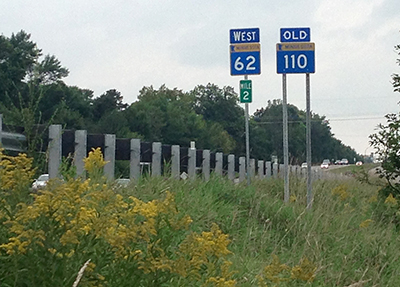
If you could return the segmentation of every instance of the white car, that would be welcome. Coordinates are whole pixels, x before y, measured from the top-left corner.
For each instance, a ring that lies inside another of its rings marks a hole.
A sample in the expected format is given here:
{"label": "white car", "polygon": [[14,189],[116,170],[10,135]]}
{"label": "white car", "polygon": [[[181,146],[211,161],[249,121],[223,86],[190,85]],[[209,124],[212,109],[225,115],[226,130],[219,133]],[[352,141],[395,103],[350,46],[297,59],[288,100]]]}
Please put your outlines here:
{"label": "white car", "polygon": [[39,189],[44,188],[46,186],[49,179],[49,174],[42,174],[34,181],[32,185],[32,189],[36,191]]}
{"label": "white car", "polygon": [[301,166],[301,169],[307,169],[307,162],[303,162]]}
{"label": "white car", "polygon": [[326,162],[324,162],[320,165],[321,169],[328,169],[329,168],[329,164]]}
{"label": "white car", "polygon": [[126,178],[119,178],[115,180],[115,182],[118,186],[125,187],[129,185],[130,183],[130,179]]}
{"label": "white car", "polygon": [[320,166],[322,170],[323,169],[328,169],[330,164],[330,161],[328,159],[324,159]]}

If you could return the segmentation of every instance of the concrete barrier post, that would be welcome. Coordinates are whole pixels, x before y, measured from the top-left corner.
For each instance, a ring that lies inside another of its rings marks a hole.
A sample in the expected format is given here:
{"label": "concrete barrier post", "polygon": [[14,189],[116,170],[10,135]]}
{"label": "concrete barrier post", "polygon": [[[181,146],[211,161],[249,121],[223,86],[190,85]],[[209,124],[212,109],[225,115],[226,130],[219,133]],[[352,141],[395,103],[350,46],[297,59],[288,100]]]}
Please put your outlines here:
{"label": "concrete barrier post", "polygon": [[255,159],[251,158],[250,161],[250,177],[254,178],[255,176]]}
{"label": "concrete barrier post", "polygon": [[206,182],[209,181],[210,177],[210,150],[203,150],[203,155],[202,170],[203,178]]}
{"label": "concrete barrier post", "polygon": [[265,175],[264,162],[263,160],[259,160],[258,163],[258,178],[260,179],[264,179]]}
{"label": "concrete barrier post", "polygon": [[114,180],[115,170],[115,160],[116,140],[116,136],[113,134],[105,134],[104,137],[105,148],[104,153],[104,160],[108,162],[104,167],[104,174],[108,180]]}
{"label": "concrete barrier post", "polygon": [[188,175],[190,179],[195,179],[196,175],[196,148],[189,148],[188,151]]}
{"label": "concrete barrier post", "polygon": [[239,157],[239,182],[243,182],[246,178],[246,162],[245,157]]}
{"label": "concrete barrier post", "polygon": [[228,179],[230,180],[234,180],[235,176],[235,156],[233,154],[229,154],[228,157]]}
{"label": "concrete barrier post", "polygon": [[59,172],[60,164],[61,166],[62,144],[62,130],[61,125],[50,125],[49,130],[49,144],[48,148],[49,156],[48,168],[49,178],[56,178],[60,176]]}
{"label": "concrete barrier post", "polygon": [[130,179],[133,180],[137,180],[141,177],[140,170],[140,165],[141,145],[141,140],[139,139],[131,139],[130,142]]}
{"label": "concrete barrier post", "polygon": [[223,174],[223,153],[221,152],[217,152],[216,155],[215,172],[215,174],[222,176]]}
{"label": "concrete barrier post", "polygon": [[74,164],[76,168],[76,176],[84,179],[86,178],[86,174],[84,164],[84,160],[87,156],[87,131],[85,130],[76,130],[75,133],[75,145],[74,160]]}
{"label": "concrete barrier post", "polygon": [[160,176],[161,176],[161,163],[162,155],[161,157],[162,149],[162,144],[159,142],[153,142],[152,147],[152,169],[151,167],[152,175],[153,177]]}
{"label": "concrete barrier post", "polygon": [[277,178],[278,176],[278,163],[273,163],[272,166],[272,173],[274,178]]}
{"label": "concrete barrier post", "polygon": [[278,174],[280,178],[283,178],[284,176],[285,168],[284,164],[279,164],[279,169]]}
{"label": "concrete barrier post", "polygon": [[178,145],[172,145],[171,148],[171,174],[172,178],[176,179],[180,179],[180,146]]}
{"label": "concrete barrier post", "polygon": [[268,180],[270,178],[272,174],[272,170],[271,161],[266,161],[265,166],[265,176]]}

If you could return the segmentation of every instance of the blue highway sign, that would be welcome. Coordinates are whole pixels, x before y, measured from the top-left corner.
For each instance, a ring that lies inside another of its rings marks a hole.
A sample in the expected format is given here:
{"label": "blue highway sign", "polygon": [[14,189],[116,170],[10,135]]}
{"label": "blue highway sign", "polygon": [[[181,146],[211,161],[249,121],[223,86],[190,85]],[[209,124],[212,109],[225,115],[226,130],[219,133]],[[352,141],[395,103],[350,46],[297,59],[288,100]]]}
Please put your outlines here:
{"label": "blue highway sign", "polygon": [[311,38],[310,32],[310,28],[281,28],[280,31],[280,41],[283,42],[310,42]]}
{"label": "blue highway sign", "polygon": [[276,45],[277,51],[277,74],[302,73],[315,73],[315,43],[307,42],[302,43],[298,42],[296,43],[279,43]]}
{"label": "blue highway sign", "polygon": [[256,75],[261,74],[260,55],[260,43],[251,43],[249,44],[240,44],[230,45],[230,59],[231,75]]}
{"label": "blue highway sign", "polygon": [[249,43],[253,43],[260,42],[259,32],[259,28],[250,28],[246,29],[231,29],[230,32],[230,43],[232,44]]}

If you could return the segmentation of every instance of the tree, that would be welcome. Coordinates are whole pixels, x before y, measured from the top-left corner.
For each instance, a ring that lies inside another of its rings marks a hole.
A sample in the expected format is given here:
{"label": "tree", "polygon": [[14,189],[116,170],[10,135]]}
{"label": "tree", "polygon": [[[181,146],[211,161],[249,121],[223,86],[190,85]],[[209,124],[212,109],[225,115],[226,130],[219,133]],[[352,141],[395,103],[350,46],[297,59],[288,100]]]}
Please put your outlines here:
{"label": "tree", "polygon": [[193,102],[190,95],[175,88],[171,90],[162,85],[157,91],[151,86],[142,88],[138,97],[138,101],[133,103],[127,110],[125,114],[129,122],[130,130],[138,133],[144,136],[145,140],[150,141],[160,141],[169,144],[178,144],[188,146],[191,141],[198,141],[205,126],[201,116],[197,115],[192,108]]}
{"label": "tree", "polygon": [[[69,70],[61,66],[60,62],[54,55],[46,55],[42,61],[39,60],[42,55],[41,50],[37,48],[37,44],[30,40],[30,35],[22,30],[8,38],[2,35],[0,37],[0,99],[6,109],[14,106],[21,109],[26,107],[29,103],[40,101],[40,97],[41,93],[33,90],[35,87],[38,91],[42,85],[47,85],[61,81],[64,77],[68,76]],[[38,98],[32,99],[33,95]]]}
{"label": "tree", "polygon": [[34,158],[36,167],[44,161],[44,154],[36,153],[42,144],[45,128],[38,128],[41,123],[45,127],[49,126],[58,110],[60,102],[52,101],[51,115],[47,110],[46,121],[43,121],[42,107],[47,103],[43,100],[49,86],[62,83],[61,78],[68,76],[68,70],[62,66],[55,56],[45,56],[43,61],[39,61],[42,55],[41,51],[34,42],[30,40],[30,35],[22,30],[16,34],[12,34],[10,38],[0,35],[0,113],[5,114],[5,120],[7,124],[18,126],[24,128],[24,133],[27,139],[27,151],[28,155]]}
{"label": "tree", "polygon": [[[400,114],[391,113],[385,116],[387,123],[386,125],[380,124],[378,126],[379,131],[377,133],[370,135],[370,143],[375,149],[379,157],[382,161],[380,172],[380,176],[386,179],[389,187],[382,190],[386,193],[393,193],[398,196],[400,195],[400,185],[396,180],[400,175]],[[399,74],[393,74],[392,77],[393,81],[392,83],[395,92],[400,92],[400,78]],[[400,45],[396,45],[394,49],[400,53]],[[400,66],[400,59],[397,59],[397,62]]]}
{"label": "tree", "polygon": [[378,126],[379,130],[377,133],[370,135],[370,141],[371,145],[375,148],[377,154],[382,161],[380,173],[380,176],[386,179],[390,187],[400,196],[400,184],[394,182],[400,175],[400,113],[396,114],[388,114],[385,116],[387,120],[387,125],[379,124]]}
{"label": "tree", "polygon": [[10,39],[0,34],[0,101],[7,109],[13,104],[18,107],[20,100],[20,90],[25,83],[23,81],[28,73],[32,70],[38,59],[41,54],[41,50],[37,48],[36,44],[30,40],[30,34],[28,34],[22,30],[16,34],[13,33]]}
{"label": "tree", "polygon": [[93,102],[93,108],[92,106],[93,114],[93,118],[95,122],[99,121],[105,115],[114,111],[122,111],[128,107],[128,105],[124,103],[123,102],[123,98],[121,94],[121,93],[114,89],[112,89],[107,91],[99,97],[94,99]]}
{"label": "tree", "polygon": [[[400,92],[400,75],[398,74],[393,74],[392,76],[393,82],[392,82],[394,89],[394,91]],[[395,47],[396,52],[397,50],[399,57],[400,55],[400,44],[396,46]],[[397,58],[397,62],[400,66],[400,57],[398,60]]]}
{"label": "tree", "polygon": [[32,70],[29,74],[29,81],[33,81],[39,84],[46,85],[55,83],[59,81],[63,78],[68,76],[69,72],[67,68],[61,66],[61,62],[53,55],[46,55],[44,59],[33,66]]}
{"label": "tree", "polygon": [[[283,117],[282,104],[281,100],[268,101],[267,107],[257,110],[254,114],[251,121],[250,137],[251,155],[257,158],[261,158],[270,159],[271,155],[278,156],[278,160],[283,158]],[[321,162],[323,159],[340,158],[346,157],[351,158],[358,157],[357,153],[352,149],[344,145],[337,139],[333,137],[329,123],[324,116],[320,116],[312,112],[311,117],[311,135],[312,163]],[[288,116],[289,158],[290,164],[299,164],[306,160],[306,112],[299,110],[295,105],[287,104]]]}
{"label": "tree", "polygon": [[[268,101],[267,107],[257,110],[254,114],[252,120],[252,128],[250,132],[251,136],[251,148],[257,151],[254,156],[258,158],[263,158],[270,159],[271,155],[278,156],[279,159],[283,159],[283,119],[282,100],[276,100]],[[305,160],[305,113],[301,111],[293,105],[288,104],[288,123],[289,145],[289,161],[294,164],[298,164]],[[258,139],[254,137],[259,134],[263,134],[263,139]],[[254,143],[255,140],[259,141],[259,144]],[[260,150],[260,146],[263,151]]]}
{"label": "tree", "polygon": [[157,91],[152,87],[143,87],[138,97],[138,101],[133,103],[124,113],[129,125],[131,131],[142,135],[144,140],[149,141],[160,141],[166,144],[176,144],[184,146],[189,146],[190,141],[196,141],[196,148],[203,148],[227,152],[231,152],[235,146],[235,142],[219,122],[205,121],[202,115],[196,113],[194,109],[195,98],[192,93],[186,93],[177,89],[168,89],[163,85]]}
{"label": "tree", "polygon": [[238,103],[239,99],[233,88],[228,86],[221,89],[217,85],[209,84],[206,86],[200,85],[194,88],[190,93],[194,98],[194,110],[197,114],[201,115],[207,123],[219,123],[225,131],[232,137],[236,144],[234,151],[236,154],[245,153],[244,113],[244,112]]}

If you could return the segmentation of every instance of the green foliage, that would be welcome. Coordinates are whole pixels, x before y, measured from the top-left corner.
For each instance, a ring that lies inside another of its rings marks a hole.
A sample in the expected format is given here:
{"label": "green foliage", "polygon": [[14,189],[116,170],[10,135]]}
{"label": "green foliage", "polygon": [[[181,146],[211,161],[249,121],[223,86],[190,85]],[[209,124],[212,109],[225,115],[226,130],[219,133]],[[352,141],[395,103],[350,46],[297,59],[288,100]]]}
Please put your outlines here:
{"label": "green foliage", "polygon": [[378,132],[370,136],[370,141],[371,145],[375,148],[377,154],[382,161],[380,172],[380,176],[386,179],[391,188],[396,195],[396,196],[400,195],[400,185],[396,182],[400,175],[400,153],[399,155],[400,147],[400,113],[396,114],[390,114],[386,115],[387,123],[386,125],[380,124],[378,125],[379,130]]}
{"label": "green foliage", "polygon": [[[238,101],[238,96],[233,87],[226,86],[221,88],[214,84],[198,85],[188,92],[177,89],[170,89],[163,85],[158,90],[151,87],[144,87],[139,91],[138,100],[129,105],[123,102],[123,95],[115,89],[110,89],[96,98],[91,90],[67,86],[63,81],[69,72],[54,55],[43,56],[41,51],[26,32],[22,31],[8,38],[1,35],[0,40],[0,113],[4,114],[5,123],[23,127],[28,135],[29,155],[35,157],[35,164],[39,166],[45,159],[39,154],[35,155],[33,151],[41,148],[41,143],[48,126],[53,123],[62,124],[64,129],[84,129],[91,133],[107,133],[114,134],[119,138],[129,138],[136,137],[149,142],[160,141],[166,144],[177,144],[187,147],[191,141],[196,141],[196,147],[240,155],[245,155],[244,111]],[[268,101],[266,107],[256,111],[250,121],[250,153],[253,158],[269,160],[273,154],[282,160],[282,105],[280,100]],[[336,140],[330,130],[329,123],[324,116],[312,114],[312,162],[320,162],[324,159],[359,158],[355,151]],[[288,105],[290,163],[299,164],[305,160],[305,112],[292,105]],[[37,125],[43,125],[39,132]]]}
{"label": "green foliage", "polygon": [[[252,156],[259,158],[263,158],[270,159],[270,155],[277,155],[279,160],[283,158],[283,125],[282,127],[283,117],[282,104],[281,100],[268,101],[267,106],[256,111],[253,116],[250,132],[252,136],[250,137],[251,145],[253,149]],[[349,147],[345,146],[331,133],[331,129],[328,122],[325,117],[317,114],[311,114],[311,126],[312,162],[316,163],[320,163],[323,159],[360,158],[354,150]],[[292,164],[300,164],[305,161],[306,155],[306,115],[304,111],[300,111],[297,107],[288,104],[288,125],[290,160]]]}
{"label": "green foliage", "polygon": [[[400,92],[400,78],[399,74],[393,74],[392,77],[393,82],[392,82],[394,89],[394,91]],[[397,50],[398,55],[400,55],[400,45],[396,45],[395,48],[396,52]],[[397,59],[397,62],[400,66],[400,59]]]}
{"label": "green foliage", "polygon": [[13,33],[10,38],[0,35],[0,102],[4,104],[7,108],[12,104],[17,107],[19,102],[18,93],[20,89],[24,85],[23,80],[30,70],[32,70],[39,57],[41,54],[41,50],[37,48],[35,43],[30,40],[30,34],[28,34],[22,30],[16,34]]}
{"label": "green foliage", "polygon": [[106,184],[106,180],[102,175],[102,169],[105,164],[100,149],[92,151],[85,160],[85,168],[89,176],[87,180],[69,178],[64,181],[50,180],[44,189],[33,196],[35,200],[28,200],[17,191],[21,188],[27,195],[28,187],[27,181],[34,174],[25,155],[21,155],[13,159],[0,154],[0,194],[5,195],[0,202],[0,258],[2,265],[0,272],[1,286],[72,286],[80,267],[86,262],[81,284],[83,286],[237,286],[230,268],[229,235],[223,233],[215,223],[211,223],[208,228],[197,232],[190,227],[192,222],[191,217],[181,212],[175,201],[174,193],[164,190],[160,198],[144,201],[130,194],[121,194]]}
{"label": "green foliage", "polygon": [[35,65],[29,75],[29,80],[34,82],[38,84],[46,85],[58,82],[63,78],[68,76],[69,72],[66,68],[61,66],[61,62],[53,55],[46,55],[44,59],[39,63]]}
{"label": "green foliage", "polygon": [[[378,124],[378,132],[374,134],[370,135],[370,143],[375,149],[380,160],[382,160],[381,169],[378,170],[381,176],[387,180],[387,186],[381,190],[381,194],[385,197],[392,193],[397,199],[400,195],[400,185],[399,181],[400,177],[400,113],[393,113],[385,115],[387,124]],[[400,78],[398,74],[394,74],[392,75],[394,91],[400,92]],[[400,56],[400,45],[396,45],[395,49]],[[400,59],[397,59],[397,63],[400,64]]]}
{"label": "green foliage", "polygon": [[196,113],[193,107],[195,99],[193,95],[181,91],[176,89],[171,90],[162,85],[157,91],[152,87],[144,87],[140,92],[137,102],[133,103],[124,113],[128,123],[130,130],[142,134],[145,141],[161,141],[167,144],[178,144],[184,146],[188,146],[191,141],[196,141],[197,148],[207,148],[213,150],[222,150],[225,152],[231,152],[235,146],[235,142],[221,124],[211,121],[205,121],[202,115]]}
{"label": "green foliage", "polygon": [[[164,178],[143,178],[120,190],[111,190],[101,178],[101,172],[95,172],[102,166],[94,163],[101,161],[100,152],[94,152],[97,161],[88,161],[85,165],[93,179],[86,181],[68,181],[61,184],[54,182],[49,185],[50,192],[43,191],[43,196],[37,196],[12,212],[12,221],[0,225],[0,243],[2,247],[0,277],[3,283],[34,286],[70,286],[84,262],[91,257],[91,262],[84,274],[81,285],[100,284],[107,286],[204,286],[314,286],[347,286],[362,282],[367,286],[399,286],[400,265],[397,259],[400,255],[398,240],[399,205],[397,199],[392,196],[383,199],[378,196],[378,186],[362,183],[354,179],[313,181],[314,202],[312,210],[306,210],[306,181],[292,177],[290,183],[291,203],[283,203],[283,183],[282,179],[252,180],[252,186],[236,184],[213,174],[208,182],[196,180],[180,181]],[[229,253],[216,261],[217,252],[208,257],[209,263],[199,269],[194,265],[186,265],[189,258],[206,260],[200,250],[206,250],[218,242],[222,242],[229,233]],[[8,239],[12,236],[26,242],[17,235],[28,227],[32,230],[24,236],[37,236],[22,254],[7,254],[8,247],[17,248]],[[148,233],[151,245],[144,241],[135,241],[126,245],[128,236],[145,236],[146,233],[127,232],[141,226],[156,228],[157,234]],[[189,222],[189,230],[173,227],[175,223]],[[40,246],[41,231],[46,226],[45,247]],[[12,189],[13,184],[4,186],[5,181],[2,176],[0,183],[1,190]],[[14,168],[8,168],[10,178],[20,178]],[[125,259],[118,257],[119,252],[134,252]],[[186,277],[182,270],[188,270],[200,275]],[[10,219],[10,213],[4,212],[4,208],[0,212],[0,217]],[[131,211],[138,216],[133,222],[128,215]],[[182,256],[183,252],[191,252],[198,257]],[[25,229],[18,229],[18,221]],[[3,199],[1,206],[8,208]],[[20,166],[26,165],[22,159]],[[158,224],[153,225],[151,218]],[[58,221],[65,217],[66,221]],[[122,229],[130,224],[128,229]]]}
{"label": "green foliage", "polygon": [[[22,30],[8,38],[2,35],[0,37],[0,45],[1,49],[0,56],[0,113],[4,114],[5,123],[18,126],[23,128],[27,143],[27,152],[29,156],[34,158],[34,165],[43,169],[44,155],[40,153],[43,147],[43,135],[47,126],[51,124],[53,119],[59,108],[59,104],[56,100],[48,103],[52,108],[51,113],[46,114],[47,118],[43,121],[42,112],[47,109],[43,108],[45,90],[47,90],[47,85],[60,82],[62,78],[68,76],[68,70],[61,66],[60,62],[53,56],[45,55],[44,60],[40,61],[42,55],[41,50],[37,48],[36,44],[30,40],[30,35]],[[45,127],[38,126],[44,123]]]}
{"label": "green foliage", "polygon": [[[194,98],[193,103],[194,112],[202,116],[207,123],[217,123],[224,129],[235,142],[235,149],[233,150],[236,154],[245,153],[244,130],[244,111],[239,105],[238,100],[239,102],[238,96],[232,87],[226,86],[228,87],[220,88],[214,84],[209,84],[205,86],[201,85],[196,86],[190,93]],[[209,137],[213,135],[208,132]],[[222,145],[221,148],[226,149]],[[230,142],[228,145],[232,145]]]}

